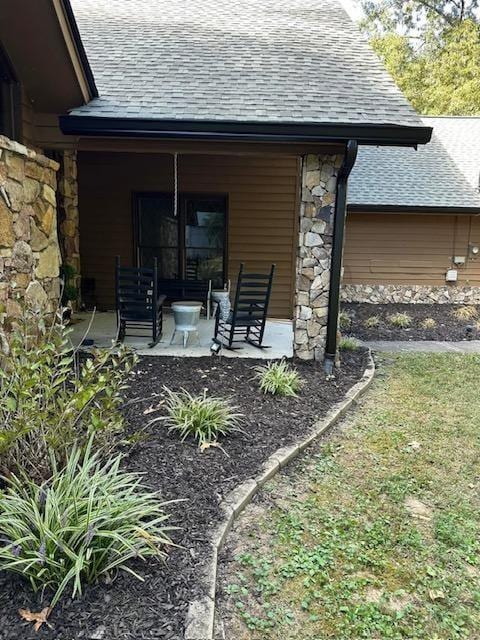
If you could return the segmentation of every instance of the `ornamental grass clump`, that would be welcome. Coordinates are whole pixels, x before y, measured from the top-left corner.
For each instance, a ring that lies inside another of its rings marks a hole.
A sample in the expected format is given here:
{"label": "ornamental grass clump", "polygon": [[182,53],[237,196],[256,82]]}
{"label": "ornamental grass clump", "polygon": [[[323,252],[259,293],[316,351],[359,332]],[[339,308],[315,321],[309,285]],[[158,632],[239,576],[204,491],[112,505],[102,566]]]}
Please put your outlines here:
{"label": "ornamental grass clump", "polygon": [[399,312],[397,313],[391,314],[388,318],[389,323],[393,326],[397,328],[401,328],[401,329],[410,327],[412,323],[412,317],[407,313],[403,313]]}
{"label": "ornamental grass clump", "polygon": [[259,381],[260,388],[263,393],[282,396],[297,396],[302,386],[302,381],[297,371],[290,366],[284,359],[280,361],[270,362],[265,365],[256,367],[256,376]]}
{"label": "ornamental grass clump", "polygon": [[472,320],[478,317],[478,313],[477,308],[473,305],[462,305],[452,310],[452,315],[458,320]]}
{"label": "ornamental grass clump", "polygon": [[26,308],[5,340],[0,358],[0,474],[7,475],[23,470],[32,478],[39,481],[47,480],[52,472],[51,461],[55,460],[58,469],[64,465],[69,451],[75,446],[84,448],[92,435],[92,447],[107,454],[116,445],[124,430],[124,419],[120,410],[129,374],[135,362],[135,356],[124,347],[113,350],[98,350],[80,360],[69,339],[70,330],[65,327],[59,312],[54,319]]}
{"label": "ornamental grass clump", "polygon": [[92,453],[91,440],[84,452],[76,447],[69,455],[65,467],[59,469],[52,455],[52,475],[48,481],[41,483],[31,480],[24,471],[5,479],[6,489],[0,496],[0,570],[17,573],[28,579],[34,591],[46,588],[55,591],[49,607],[54,607],[67,587],[74,597],[81,594],[85,584],[95,583],[100,576],[112,576],[117,570],[124,570],[143,580],[127,563],[132,559],[164,558],[166,546],[172,544],[168,534],[172,527],[164,526],[168,517],[157,495],[145,489],[140,483],[140,475],[120,470],[121,455],[102,463],[98,453]]}
{"label": "ornamental grass clump", "polygon": [[352,337],[345,337],[347,338],[342,338],[339,342],[338,346],[339,350],[344,351],[357,351],[360,347],[359,341]]}
{"label": "ornamental grass clump", "polygon": [[352,318],[347,311],[340,311],[338,321],[339,328],[342,330],[346,330],[350,328],[352,324]]}
{"label": "ornamental grass clump", "polygon": [[152,422],[163,420],[169,426],[169,430],[178,432],[182,442],[189,437],[193,437],[201,447],[217,442],[219,436],[224,436],[233,431],[239,431],[243,415],[235,412],[236,408],[223,399],[218,397],[208,396],[205,389],[202,394],[194,396],[184,389],[176,393],[165,387],[166,399],[165,404],[167,416],[156,419]]}
{"label": "ornamental grass clump", "polygon": [[376,328],[380,326],[381,322],[380,318],[377,316],[373,315],[365,319],[364,323],[363,323],[365,327],[371,329]]}
{"label": "ornamental grass clump", "polygon": [[437,327],[437,323],[435,319],[433,318],[425,318],[421,323],[421,327],[426,330],[430,330],[435,328]]}

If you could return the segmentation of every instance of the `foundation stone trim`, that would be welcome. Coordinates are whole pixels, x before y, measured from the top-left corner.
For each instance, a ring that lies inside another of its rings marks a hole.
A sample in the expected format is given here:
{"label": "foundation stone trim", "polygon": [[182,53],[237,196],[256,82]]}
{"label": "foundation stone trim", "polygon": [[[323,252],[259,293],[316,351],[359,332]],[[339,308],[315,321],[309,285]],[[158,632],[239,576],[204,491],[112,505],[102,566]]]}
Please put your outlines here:
{"label": "foundation stone trim", "polygon": [[353,302],[379,304],[399,303],[454,304],[480,304],[480,287],[470,286],[455,286],[449,285],[437,286],[415,285],[389,285],[343,284],[341,292],[341,300],[345,302]]}

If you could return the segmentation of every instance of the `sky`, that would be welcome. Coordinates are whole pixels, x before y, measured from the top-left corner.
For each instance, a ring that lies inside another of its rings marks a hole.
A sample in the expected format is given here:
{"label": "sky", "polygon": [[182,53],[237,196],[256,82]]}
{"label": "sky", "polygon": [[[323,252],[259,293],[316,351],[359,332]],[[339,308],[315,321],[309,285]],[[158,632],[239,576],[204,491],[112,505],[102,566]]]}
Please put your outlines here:
{"label": "sky", "polygon": [[344,8],[348,13],[351,18],[356,21],[360,20],[363,16],[362,10],[360,4],[359,0],[340,0],[340,1]]}

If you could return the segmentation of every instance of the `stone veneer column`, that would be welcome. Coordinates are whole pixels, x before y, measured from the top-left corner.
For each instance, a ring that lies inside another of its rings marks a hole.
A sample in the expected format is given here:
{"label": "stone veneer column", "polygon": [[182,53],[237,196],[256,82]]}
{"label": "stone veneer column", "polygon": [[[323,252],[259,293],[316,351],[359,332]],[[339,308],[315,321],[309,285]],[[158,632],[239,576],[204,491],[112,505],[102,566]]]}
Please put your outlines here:
{"label": "stone veneer column", "polygon": [[305,360],[323,360],[328,309],[330,274],[330,263],[332,240],[336,183],[337,173],[343,159],[343,155],[308,155],[303,157],[302,166],[302,192],[300,208],[299,239],[297,255],[297,269],[294,323],[294,355]]}
{"label": "stone veneer column", "polygon": [[66,150],[59,155],[60,167],[58,175],[58,190],[57,194],[58,210],[58,223],[60,247],[62,256],[62,262],[75,269],[75,282],[73,283],[79,292],[81,277],[80,273],[81,265],[80,261],[79,232],[78,190],[77,175],[77,150]]}
{"label": "stone veneer column", "polygon": [[0,135],[0,326],[10,319],[20,315],[22,299],[51,311],[57,307],[59,295],[59,253],[56,222],[56,174],[58,163]]}

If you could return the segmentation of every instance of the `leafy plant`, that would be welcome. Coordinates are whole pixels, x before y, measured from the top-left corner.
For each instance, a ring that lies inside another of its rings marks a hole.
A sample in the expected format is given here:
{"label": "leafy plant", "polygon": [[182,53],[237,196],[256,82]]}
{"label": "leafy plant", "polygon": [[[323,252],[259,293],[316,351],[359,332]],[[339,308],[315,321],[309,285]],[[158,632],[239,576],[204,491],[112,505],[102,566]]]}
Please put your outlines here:
{"label": "leafy plant", "polygon": [[75,444],[84,449],[92,434],[94,449],[111,450],[124,426],[124,421],[120,409],[128,375],[136,358],[122,346],[116,351],[97,351],[81,362],[68,339],[69,331],[63,324],[60,315],[49,321],[42,313],[25,309],[22,317],[13,328],[5,346],[7,353],[0,356],[0,472],[6,475],[22,468],[32,479],[45,480],[52,474],[51,460],[54,459],[58,468],[62,467],[70,450]]}
{"label": "leafy plant", "polygon": [[350,328],[352,323],[352,319],[348,312],[344,311],[340,311],[338,321],[339,328],[342,330],[346,330]]}
{"label": "leafy plant", "polygon": [[452,315],[458,320],[472,320],[478,317],[478,313],[477,308],[473,305],[462,305],[452,310]]}
{"label": "leafy plant", "polygon": [[425,318],[421,323],[421,327],[424,329],[428,330],[433,329],[437,326],[437,323],[435,319],[431,318]]}
{"label": "leafy plant", "polygon": [[389,323],[393,326],[399,328],[407,328],[411,326],[412,322],[412,317],[407,313],[403,313],[399,312],[397,313],[391,314],[388,318]]}
{"label": "leafy plant", "polygon": [[61,272],[63,279],[64,283],[62,295],[62,304],[65,305],[70,301],[76,301],[78,298],[78,290],[75,284],[76,271],[74,267],[68,264],[63,264],[61,268]]}
{"label": "leafy plant", "polygon": [[51,461],[53,472],[51,478],[45,483],[34,482],[24,471],[5,479],[7,487],[0,500],[0,537],[3,543],[0,547],[0,570],[17,573],[28,579],[34,591],[44,588],[56,589],[50,607],[54,607],[67,587],[71,586],[73,597],[82,593],[85,584],[96,582],[101,575],[110,575],[119,570],[124,570],[142,580],[140,576],[127,565],[128,561],[135,558],[165,557],[165,546],[171,543],[165,523],[168,517],[156,493],[149,492],[140,483],[140,475],[120,470],[121,455],[103,464],[98,454],[92,453],[92,438],[84,453],[79,447],[70,452],[65,468],[59,469],[53,455]]}
{"label": "leafy plant", "polygon": [[480,53],[480,28],[478,12],[479,0],[464,0],[452,2],[443,0],[365,0],[362,3],[366,16],[362,26],[368,31],[371,44],[400,88],[418,112],[431,115],[473,115],[479,113],[480,77],[478,61]]}
{"label": "leafy plant", "polygon": [[340,350],[345,351],[355,351],[359,349],[360,347],[360,343],[355,338],[351,337],[347,337],[341,339],[338,346]]}
{"label": "leafy plant", "polygon": [[256,376],[259,380],[260,388],[263,393],[268,393],[283,396],[297,396],[302,385],[302,381],[297,371],[293,369],[285,360],[274,362],[269,362],[268,364],[256,367]]}
{"label": "leafy plant", "polygon": [[381,322],[379,317],[374,315],[367,318],[364,322],[364,326],[367,328],[377,328],[380,324]]}
{"label": "leafy plant", "polygon": [[225,435],[232,431],[238,430],[241,423],[242,414],[235,412],[236,407],[232,406],[222,398],[208,396],[205,389],[201,395],[194,396],[184,389],[178,392],[172,391],[165,386],[166,400],[165,404],[168,415],[154,420],[152,422],[163,420],[169,425],[169,429],[179,432],[182,441],[190,436],[197,440],[200,446],[204,446],[216,442],[220,435]]}

